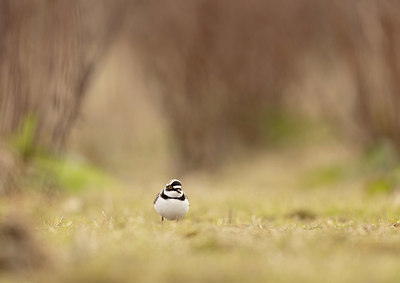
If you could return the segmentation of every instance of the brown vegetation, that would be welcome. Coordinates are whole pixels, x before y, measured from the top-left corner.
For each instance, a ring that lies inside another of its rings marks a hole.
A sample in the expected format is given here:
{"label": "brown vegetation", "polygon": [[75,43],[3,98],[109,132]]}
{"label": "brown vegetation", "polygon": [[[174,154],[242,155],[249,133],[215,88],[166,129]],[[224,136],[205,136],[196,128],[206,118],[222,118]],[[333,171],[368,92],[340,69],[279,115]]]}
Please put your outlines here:
{"label": "brown vegetation", "polygon": [[309,100],[306,94],[298,92],[287,93],[287,85],[295,85],[303,75],[302,60],[309,57],[328,74],[329,69],[340,63],[348,74],[355,90],[336,98],[336,106],[326,100],[324,92],[318,95],[319,104],[330,117],[340,111],[341,104],[351,104],[345,123],[350,124],[355,121],[364,137],[371,137],[375,141],[384,136],[399,144],[399,115],[397,110],[399,106],[399,47],[398,18],[399,4],[394,1],[341,2],[307,0],[299,1],[234,1],[201,1],[166,2],[156,5],[150,1],[140,13],[142,17],[136,23],[134,37],[135,44],[144,56],[144,64],[156,78],[164,95],[165,107],[163,111],[169,115],[181,154],[190,166],[209,165],[216,162],[228,153],[231,147],[238,141],[252,146],[258,144],[267,130],[265,121],[282,109],[283,101]]}
{"label": "brown vegetation", "polygon": [[122,13],[124,1],[115,2],[111,5],[105,1],[101,2],[95,1],[11,1],[1,1],[1,36],[2,40],[0,54],[1,65],[0,74],[1,85],[0,108],[1,118],[0,133],[4,135],[17,130],[29,115],[33,115],[37,120],[35,142],[49,148],[56,149],[62,147],[73,123],[77,116],[84,95],[94,71],[115,37],[124,17],[120,17]]}
{"label": "brown vegetation", "polygon": [[[26,143],[23,147],[32,149],[39,148],[49,151],[58,151],[63,148],[72,126],[80,111],[82,100],[99,63],[119,32],[124,19],[124,5],[126,1],[115,1],[111,3],[104,1],[33,1],[23,0],[19,1],[5,0],[0,2],[0,129],[1,143],[8,143],[11,136],[23,135],[24,128],[27,122],[32,133],[29,139],[21,142]],[[8,171],[13,170],[15,175],[18,170],[10,169],[5,156],[0,156],[0,176],[5,176],[0,183],[9,185]],[[17,152],[24,160],[28,157],[25,153]]]}
{"label": "brown vegetation", "polygon": [[[304,0],[298,1],[214,1],[206,0],[165,2],[120,0],[112,2],[102,1],[2,1],[1,5],[0,102],[1,123],[0,130],[2,135],[16,131],[28,114],[34,113],[38,121],[34,141],[46,147],[61,148],[79,112],[82,100],[95,70],[120,31],[125,31],[123,40],[132,44],[132,54],[139,55],[143,67],[150,76],[149,83],[156,83],[164,101],[161,111],[168,117],[180,158],[185,169],[218,164],[238,145],[252,147],[268,143],[268,122],[278,113],[287,111],[288,104],[296,105],[288,111],[301,111],[296,102],[310,103],[310,98],[299,90],[293,91],[308,74],[303,63],[307,59],[328,75],[320,75],[320,80],[327,79],[330,70],[337,68],[341,72],[345,72],[353,87],[335,98],[335,105],[321,92],[315,107],[323,108],[324,116],[333,117],[335,123],[357,124],[362,140],[369,142],[387,137],[400,147],[399,105],[400,78],[398,2],[389,0],[356,2]],[[341,111],[341,103],[347,109],[346,120],[339,120],[337,113]],[[337,86],[343,82],[333,81]]]}

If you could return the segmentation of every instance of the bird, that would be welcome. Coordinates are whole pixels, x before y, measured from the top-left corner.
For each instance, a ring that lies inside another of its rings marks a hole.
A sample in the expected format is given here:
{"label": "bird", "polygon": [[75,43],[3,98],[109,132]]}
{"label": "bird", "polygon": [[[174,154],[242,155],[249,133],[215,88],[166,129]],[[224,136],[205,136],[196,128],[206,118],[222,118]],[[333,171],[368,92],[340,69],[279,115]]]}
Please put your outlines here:
{"label": "bird", "polygon": [[155,209],[161,216],[161,224],[166,219],[171,221],[175,220],[177,221],[187,214],[189,207],[189,201],[186,195],[182,189],[182,183],[176,179],[171,179],[166,185],[156,196],[153,203]]}

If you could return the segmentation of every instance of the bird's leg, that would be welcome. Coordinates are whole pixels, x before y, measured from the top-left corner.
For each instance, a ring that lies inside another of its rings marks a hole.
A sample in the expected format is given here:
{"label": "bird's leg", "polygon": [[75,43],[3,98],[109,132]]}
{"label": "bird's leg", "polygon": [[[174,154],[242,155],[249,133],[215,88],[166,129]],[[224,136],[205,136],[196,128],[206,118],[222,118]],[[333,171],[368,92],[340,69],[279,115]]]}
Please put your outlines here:
{"label": "bird's leg", "polygon": [[161,223],[163,226],[164,217],[162,215],[161,219]]}
{"label": "bird's leg", "polygon": [[179,221],[179,219],[177,219],[176,222],[177,224]]}

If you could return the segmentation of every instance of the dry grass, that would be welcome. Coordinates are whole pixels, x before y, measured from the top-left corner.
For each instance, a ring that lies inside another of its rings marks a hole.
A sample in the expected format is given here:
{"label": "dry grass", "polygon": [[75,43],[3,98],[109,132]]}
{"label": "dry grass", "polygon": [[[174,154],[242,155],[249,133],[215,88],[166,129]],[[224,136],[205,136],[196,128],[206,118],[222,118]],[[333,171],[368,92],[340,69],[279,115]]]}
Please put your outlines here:
{"label": "dry grass", "polygon": [[[20,213],[28,215],[33,227],[41,241],[38,245],[48,250],[48,263],[42,268],[27,268],[21,273],[9,272],[4,274],[4,279],[24,282],[156,282],[263,282],[267,280],[275,282],[394,282],[399,280],[400,239],[399,235],[400,203],[398,194],[368,195],[363,189],[364,180],[357,172],[357,158],[346,149],[334,146],[315,148],[296,153],[290,150],[265,154],[239,165],[233,164],[214,176],[190,175],[182,178],[191,202],[191,210],[185,219],[179,223],[169,222],[161,226],[157,215],[152,206],[152,199],[165,180],[154,179],[145,184],[132,183],[128,188],[105,191],[89,191],[72,195],[46,196],[34,192],[12,197],[1,202],[2,215],[11,215],[17,206]],[[321,169],[333,164],[343,166],[349,174],[333,181],[329,179],[310,188],[305,180]]]}

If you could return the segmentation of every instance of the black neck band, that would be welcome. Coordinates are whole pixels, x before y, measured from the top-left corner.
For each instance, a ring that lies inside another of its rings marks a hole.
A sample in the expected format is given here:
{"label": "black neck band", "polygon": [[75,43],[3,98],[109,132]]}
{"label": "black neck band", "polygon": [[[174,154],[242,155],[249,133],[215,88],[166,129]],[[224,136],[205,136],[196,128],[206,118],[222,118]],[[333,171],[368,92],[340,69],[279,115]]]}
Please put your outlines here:
{"label": "black neck band", "polygon": [[183,192],[182,196],[178,197],[171,197],[165,194],[164,191],[165,190],[163,190],[160,196],[164,199],[175,199],[183,201],[186,199],[185,195]]}

